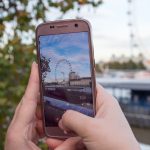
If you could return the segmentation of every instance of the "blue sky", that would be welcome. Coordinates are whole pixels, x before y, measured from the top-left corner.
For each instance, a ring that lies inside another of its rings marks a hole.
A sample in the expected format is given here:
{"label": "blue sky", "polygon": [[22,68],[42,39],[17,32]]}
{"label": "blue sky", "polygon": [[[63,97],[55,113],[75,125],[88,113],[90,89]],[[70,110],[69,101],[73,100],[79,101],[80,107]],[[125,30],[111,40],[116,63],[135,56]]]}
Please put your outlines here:
{"label": "blue sky", "polygon": [[[149,18],[150,10],[149,8],[150,4],[150,0],[131,0],[133,1],[133,5],[132,5],[134,25],[136,32],[136,41],[139,45],[139,49],[135,49],[132,53],[130,50],[129,39],[129,30],[127,25],[128,21],[127,13],[126,13],[129,7],[127,1],[129,0],[103,0],[104,2],[103,4],[96,9],[91,8],[93,7],[85,6],[83,7],[80,12],[74,11],[76,10],[70,11],[63,17],[66,19],[71,18],[75,18],[76,16],[81,17],[87,19],[91,22],[93,31],[93,38],[95,54],[95,58],[96,62],[100,61],[101,60],[109,60],[112,54],[117,54],[115,55],[120,56],[123,54],[128,57],[131,57],[131,54],[137,55],[139,52],[143,52],[147,58],[148,59],[150,59],[150,16]],[[61,15],[59,11],[55,9],[51,9],[51,11],[47,13],[47,16],[48,20],[54,20]]]}
{"label": "blue sky", "polygon": [[[40,39],[40,53],[44,56],[51,59],[50,65],[51,71],[47,76],[46,81],[54,81],[55,79],[55,69],[57,62],[63,59],[65,59],[70,62],[72,69],[72,71],[74,71],[80,75],[82,77],[86,77],[90,76],[90,71],[89,52],[88,38],[88,34],[87,32],[84,32],[80,33],[75,33],[67,34],[53,35],[41,36]],[[58,65],[57,70],[57,78],[62,78],[62,71],[64,74],[65,78],[67,78],[70,71],[70,68],[68,64],[64,61]]]}

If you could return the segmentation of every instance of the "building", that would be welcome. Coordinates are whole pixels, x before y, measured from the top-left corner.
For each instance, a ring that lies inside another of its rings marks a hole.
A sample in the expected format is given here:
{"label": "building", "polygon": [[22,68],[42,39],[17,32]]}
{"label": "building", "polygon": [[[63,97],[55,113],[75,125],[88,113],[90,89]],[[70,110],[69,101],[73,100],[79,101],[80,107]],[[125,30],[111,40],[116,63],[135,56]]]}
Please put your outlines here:
{"label": "building", "polygon": [[80,77],[77,73],[72,71],[72,72],[69,73],[69,81],[72,80],[79,79]]}
{"label": "building", "polygon": [[91,84],[91,77],[82,77],[84,78],[73,79],[69,81],[69,85],[74,86],[90,86]]}

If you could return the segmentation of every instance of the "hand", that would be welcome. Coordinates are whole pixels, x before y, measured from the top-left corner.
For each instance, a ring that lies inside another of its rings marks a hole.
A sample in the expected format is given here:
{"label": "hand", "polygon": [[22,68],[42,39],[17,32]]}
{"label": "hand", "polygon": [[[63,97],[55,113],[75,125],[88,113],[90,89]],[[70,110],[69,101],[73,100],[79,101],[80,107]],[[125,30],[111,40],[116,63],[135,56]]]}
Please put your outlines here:
{"label": "hand", "polygon": [[24,95],[22,98],[22,99],[16,109],[15,114],[11,123],[8,129],[6,137],[5,146],[5,150],[40,150],[36,145],[35,143],[37,142],[39,138],[43,136],[43,130],[41,117],[40,112],[37,105],[39,100],[39,84],[38,71],[38,67],[36,63],[33,63],[30,77],[28,85]]}
{"label": "hand", "polygon": [[95,118],[92,118],[71,110],[67,111],[62,117],[62,119],[59,123],[59,126],[64,130],[69,132],[70,131],[74,131],[81,138],[70,138],[65,141],[61,141],[52,139],[47,139],[47,143],[58,150],[74,150],[79,149],[75,146],[79,145],[83,146],[83,145],[84,144],[87,149],[90,150],[140,150],[139,144],[138,143],[132,132],[130,127],[122,111],[121,110],[117,100],[104,90],[105,89],[98,85],[97,84],[97,88],[96,111],[97,112]]}
{"label": "hand", "polygon": [[[52,149],[63,150],[70,150],[83,149],[84,145],[85,145],[87,149],[92,150],[110,150],[108,149],[114,150],[118,150],[123,149],[127,150],[132,149],[140,149],[139,145],[134,136],[120,108],[116,100],[110,95],[101,87],[97,87],[97,113],[95,118],[91,118],[77,112],[73,111],[67,111],[63,116],[60,122],[60,126],[63,130],[72,131],[76,132],[80,137],[73,137],[63,141],[52,139],[47,139],[47,143]],[[42,119],[40,114],[37,110],[38,106],[37,107],[39,96],[39,84],[37,64],[33,63],[30,77],[28,85],[25,93],[22,99],[17,108],[13,119],[8,129],[6,137],[5,150],[29,150],[33,149],[36,150],[40,150],[36,145],[36,143],[41,136],[42,138],[43,134]]]}

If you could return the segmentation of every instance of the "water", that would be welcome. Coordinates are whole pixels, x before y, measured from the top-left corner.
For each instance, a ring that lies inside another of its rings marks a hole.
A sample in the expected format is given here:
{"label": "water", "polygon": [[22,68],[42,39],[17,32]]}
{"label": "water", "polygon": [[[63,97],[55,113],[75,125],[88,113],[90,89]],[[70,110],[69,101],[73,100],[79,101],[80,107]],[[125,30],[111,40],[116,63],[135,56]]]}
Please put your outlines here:
{"label": "water", "polygon": [[140,143],[140,145],[142,150],[150,150],[150,129],[142,128],[132,127],[132,130],[135,136]]}
{"label": "water", "polygon": [[142,128],[132,127],[132,132],[133,130],[134,134],[139,142],[141,143],[148,144],[150,147],[150,128],[145,129],[147,128]]}

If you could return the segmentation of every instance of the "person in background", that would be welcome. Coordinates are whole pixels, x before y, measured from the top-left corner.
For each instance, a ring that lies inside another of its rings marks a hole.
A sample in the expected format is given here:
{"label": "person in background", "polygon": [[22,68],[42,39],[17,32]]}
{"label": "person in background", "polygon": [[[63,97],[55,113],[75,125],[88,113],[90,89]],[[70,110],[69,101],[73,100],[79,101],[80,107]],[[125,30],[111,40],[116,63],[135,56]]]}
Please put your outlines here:
{"label": "person in background", "polygon": [[[78,112],[71,110],[66,111],[62,117],[59,123],[59,127],[66,132],[73,131],[79,136],[77,137],[72,137],[63,141],[61,140],[51,138],[47,138],[46,142],[48,146],[51,150],[76,150],[81,149],[81,150],[85,149],[90,150],[140,150],[140,146],[132,132],[132,131],[116,99],[108,93],[104,88],[97,84],[96,112],[95,118],[92,118]],[[36,144],[40,138],[44,138],[44,133],[42,123],[42,117],[40,109],[39,85],[38,68],[37,64],[33,61],[30,77],[25,93],[22,98],[16,109],[14,116],[11,122],[6,135],[5,146],[5,150],[41,150]]]}

